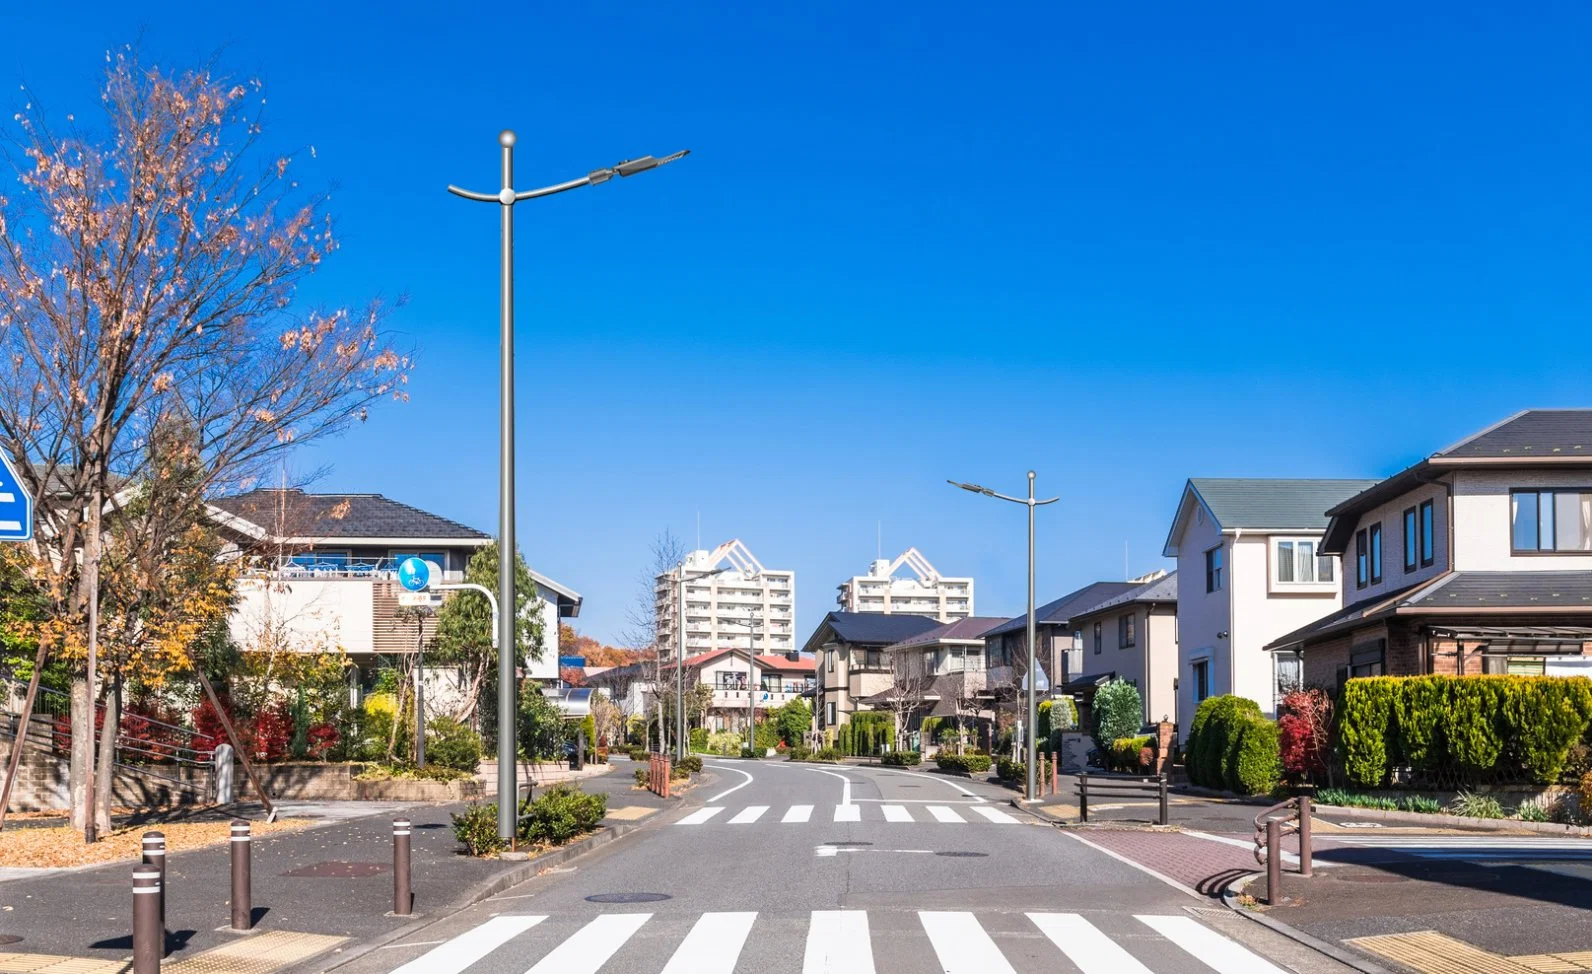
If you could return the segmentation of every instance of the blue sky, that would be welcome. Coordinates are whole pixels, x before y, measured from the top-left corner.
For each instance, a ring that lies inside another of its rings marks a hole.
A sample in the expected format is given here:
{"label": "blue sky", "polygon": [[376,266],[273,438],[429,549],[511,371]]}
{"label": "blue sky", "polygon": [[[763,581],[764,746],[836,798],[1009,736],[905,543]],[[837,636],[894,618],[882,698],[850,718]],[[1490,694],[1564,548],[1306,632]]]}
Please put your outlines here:
{"label": "blue sky", "polygon": [[304,295],[324,303],[406,296],[391,323],[421,350],[409,401],[294,459],[297,470],[330,467],[318,488],[380,492],[492,531],[496,507],[496,212],[446,195],[446,183],[496,188],[496,131],[519,130],[518,183],[552,183],[628,156],[692,147],[689,161],[656,173],[527,205],[518,212],[521,546],[534,566],[584,593],[583,630],[616,639],[651,539],[666,528],[708,544],[739,535],[768,566],[796,570],[802,635],[833,605],[834,586],[867,565],[881,521],[886,556],[915,544],[946,573],[976,575],[980,614],[1015,614],[1024,596],[1022,511],[948,488],[946,476],[1019,492],[1026,468],[1063,501],[1041,515],[1040,598],[1108,577],[1154,569],[1182,481],[1190,475],[1381,476],[1523,406],[1585,405],[1592,155],[1588,54],[1592,12],[1583,5],[1253,5],[1190,10],[1186,5],[969,7],[964,4],[695,4],[534,7],[410,4],[131,5],[85,2],[8,9],[0,50],[0,81],[26,85],[54,111],[90,115],[106,49],[139,39],[147,60],[183,66],[215,55],[229,72],[266,81],[272,145],[317,147],[304,177],[332,186],[343,247]]}

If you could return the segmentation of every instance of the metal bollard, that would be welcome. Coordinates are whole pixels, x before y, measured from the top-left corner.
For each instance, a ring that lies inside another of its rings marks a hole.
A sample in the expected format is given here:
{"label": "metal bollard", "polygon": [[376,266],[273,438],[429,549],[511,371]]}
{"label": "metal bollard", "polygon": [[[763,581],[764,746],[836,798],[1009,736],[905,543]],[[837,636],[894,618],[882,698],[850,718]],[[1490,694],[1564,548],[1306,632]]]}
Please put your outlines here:
{"label": "metal bollard", "polygon": [[1281,843],[1281,820],[1274,818],[1266,821],[1266,835],[1267,903],[1273,906],[1280,904],[1283,897],[1282,889],[1283,859]]}
{"label": "metal bollard", "polygon": [[159,974],[164,947],[164,934],[159,910],[162,893],[160,870],[147,866],[135,868],[133,875],[133,974]]}
{"label": "metal bollard", "polygon": [[168,883],[168,875],[166,865],[166,844],[164,834],[159,831],[149,831],[142,836],[142,865],[155,867],[160,872],[160,894],[158,898],[160,922],[164,931],[166,916],[166,890]]}
{"label": "metal bollard", "polygon": [[1087,772],[1080,772],[1078,784],[1078,788],[1080,815],[1080,822],[1088,823],[1088,797],[1087,788],[1089,776]]}
{"label": "metal bollard", "polygon": [[1052,756],[1050,769],[1051,775],[1051,793],[1054,797],[1059,794],[1059,753]]}
{"label": "metal bollard", "polygon": [[252,927],[251,858],[251,824],[244,820],[235,820],[231,826],[231,928],[236,931],[249,931]]}
{"label": "metal bollard", "polygon": [[1299,846],[1300,874],[1307,878],[1312,876],[1312,847],[1311,828],[1312,804],[1311,799],[1307,794],[1299,797]]}
{"label": "metal bollard", "polygon": [[1164,826],[1169,825],[1169,810],[1168,777],[1163,771],[1158,777],[1159,795],[1159,825]]}
{"label": "metal bollard", "polygon": [[409,916],[412,911],[413,898],[411,891],[411,821],[404,819],[396,819],[393,823],[393,888],[394,896],[393,915],[398,916]]}
{"label": "metal bollard", "polygon": [[666,798],[670,798],[670,789],[672,773],[672,762],[667,756],[660,758],[661,766],[661,776],[662,782],[661,797]]}

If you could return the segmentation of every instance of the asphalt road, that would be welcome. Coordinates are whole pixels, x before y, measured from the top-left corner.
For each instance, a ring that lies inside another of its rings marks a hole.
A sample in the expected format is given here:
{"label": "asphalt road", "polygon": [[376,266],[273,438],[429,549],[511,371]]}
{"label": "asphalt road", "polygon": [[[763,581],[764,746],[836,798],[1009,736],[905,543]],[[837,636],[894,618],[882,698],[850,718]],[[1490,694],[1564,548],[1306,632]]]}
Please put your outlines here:
{"label": "asphalt road", "polygon": [[348,974],[527,974],[830,971],[865,972],[1082,972],[1086,974],[1270,974],[1284,970],[1328,974],[1344,970],[1238,918],[1234,918],[1011,808],[1002,789],[940,775],[885,769],[723,761],[679,809],[650,818],[643,829],[570,864],[435,923],[403,942],[364,955],[337,969]]}

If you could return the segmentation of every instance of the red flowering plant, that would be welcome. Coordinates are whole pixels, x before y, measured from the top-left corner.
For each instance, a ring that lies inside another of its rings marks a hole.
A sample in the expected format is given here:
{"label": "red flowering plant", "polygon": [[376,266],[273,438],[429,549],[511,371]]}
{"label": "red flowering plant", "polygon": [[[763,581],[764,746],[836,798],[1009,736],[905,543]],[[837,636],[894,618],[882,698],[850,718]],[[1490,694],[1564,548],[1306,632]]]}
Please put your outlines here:
{"label": "red flowering plant", "polygon": [[1319,782],[1323,778],[1331,779],[1331,742],[1333,703],[1330,694],[1318,688],[1292,690],[1282,698],[1278,721],[1281,758],[1284,769],[1294,780]]}

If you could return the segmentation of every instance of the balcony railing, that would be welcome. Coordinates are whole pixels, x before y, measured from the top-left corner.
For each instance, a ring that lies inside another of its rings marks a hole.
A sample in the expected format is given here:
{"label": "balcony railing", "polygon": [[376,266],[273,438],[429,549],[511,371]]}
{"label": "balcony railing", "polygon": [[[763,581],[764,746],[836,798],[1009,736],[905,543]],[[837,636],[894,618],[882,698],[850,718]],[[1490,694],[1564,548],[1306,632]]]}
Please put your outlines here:
{"label": "balcony railing", "polygon": [[[307,555],[290,561],[252,563],[243,569],[242,574],[246,577],[284,579],[351,579],[377,581],[396,581],[398,560],[390,558],[370,559],[316,559]],[[443,581],[457,581],[462,579],[464,573],[455,571],[443,571]]]}

